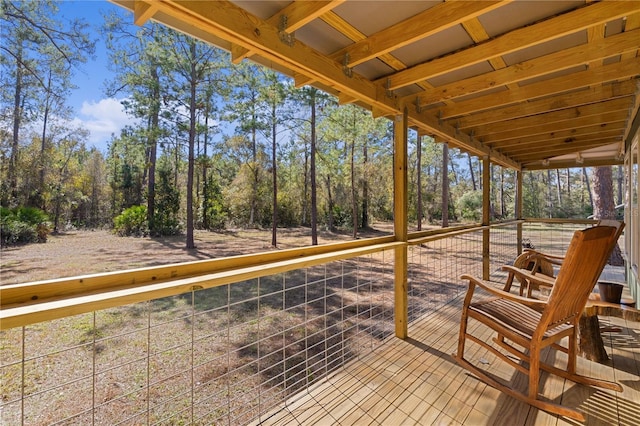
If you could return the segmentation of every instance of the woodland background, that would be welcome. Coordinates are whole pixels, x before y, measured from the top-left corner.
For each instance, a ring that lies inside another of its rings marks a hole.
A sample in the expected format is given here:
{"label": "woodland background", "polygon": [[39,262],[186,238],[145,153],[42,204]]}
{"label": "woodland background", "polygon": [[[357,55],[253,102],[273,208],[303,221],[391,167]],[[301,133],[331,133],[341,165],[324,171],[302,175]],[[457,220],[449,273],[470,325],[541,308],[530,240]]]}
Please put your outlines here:
{"label": "woodland background", "polygon": [[[268,69],[245,62],[232,64],[228,53],[151,22],[131,32],[131,17],[116,13],[105,16],[99,34],[87,22],[67,20],[59,16],[56,1],[12,2],[2,0],[0,60],[0,195],[3,245],[45,239],[48,232],[76,228],[112,228],[121,235],[168,235],[185,233],[187,248],[194,248],[194,229],[216,230],[245,227],[272,227],[272,246],[277,246],[277,227],[309,226],[312,244],[317,244],[318,229],[351,233],[353,237],[374,223],[393,220],[393,124],[354,105],[338,105],[336,98],[309,86],[296,88],[291,80]],[[478,158],[409,132],[409,218],[418,230],[425,223],[445,225],[458,221],[479,221],[481,217],[481,163]],[[580,168],[524,172],[524,217],[587,218],[607,196],[606,205],[622,204],[622,168],[606,167],[595,170]],[[74,74],[84,66],[93,53],[98,36],[106,41],[115,78],[105,83],[105,95],[122,98],[127,112],[138,119],[136,124],[111,137],[106,153],[87,145],[88,130],[71,125],[72,111],[65,102],[74,87]],[[514,218],[515,171],[491,166],[491,220]]]}

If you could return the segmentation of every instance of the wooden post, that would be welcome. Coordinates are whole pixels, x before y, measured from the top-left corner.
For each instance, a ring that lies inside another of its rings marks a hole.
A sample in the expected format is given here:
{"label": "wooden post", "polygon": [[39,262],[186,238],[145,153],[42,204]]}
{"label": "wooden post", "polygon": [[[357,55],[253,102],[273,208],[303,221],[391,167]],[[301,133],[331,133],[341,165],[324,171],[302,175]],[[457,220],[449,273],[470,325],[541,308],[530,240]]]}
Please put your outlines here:
{"label": "wooden post", "polygon": [[[515,215],[517,220],[522,220],[523,210],[523,192],[522,194],[523,186],[523,171],[519,170],[516,173],[516,186]],[[522,223],[519,222],[517,225],[517,253],[519,256],[522,252]]]}
{"label": "wooden post", "polygon": [[[408,237],[407,202],[407,143],[408,121],[408,112],[405,106],[403,114],[395,117],[394,124],[394,233],[396,241],[407,242]],[[395,332],[397,337],[403,339],[407,337],[408,308],[408,289],[407,285],[408,257],[407,244],[395,249],[394,276],[395,312]]]}
{"label": "wooden post", "polygon": [[487,227],[483,231],[483,250],[482,254],[483,264],[483,270],[482,274],[484,280],[488,280],[490,273],[490,231],[488,227],[490,220],[490,159],[488,155],[482,158],[483,162],[482,178],[483,186],[483,196],[482,225]]}

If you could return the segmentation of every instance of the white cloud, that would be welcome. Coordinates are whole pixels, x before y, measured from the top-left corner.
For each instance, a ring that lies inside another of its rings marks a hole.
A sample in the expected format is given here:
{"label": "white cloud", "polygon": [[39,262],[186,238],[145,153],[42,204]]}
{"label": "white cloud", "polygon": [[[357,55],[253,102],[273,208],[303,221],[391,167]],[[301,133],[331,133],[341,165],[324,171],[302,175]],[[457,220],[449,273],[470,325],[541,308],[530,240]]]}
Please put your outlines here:
{"label": "white cloud", "polygon": [[120,100],[113,98],[107,98],[97,101],[83,102],[79,113],[72,122],[87,129],[90,133],[88,144],[95,146],[104,152],[107,147],[107,143],[111,138],[112,134],[118,136],[122,128],[127,125],[135,124],[138,120],[133,117],[126,114]]}

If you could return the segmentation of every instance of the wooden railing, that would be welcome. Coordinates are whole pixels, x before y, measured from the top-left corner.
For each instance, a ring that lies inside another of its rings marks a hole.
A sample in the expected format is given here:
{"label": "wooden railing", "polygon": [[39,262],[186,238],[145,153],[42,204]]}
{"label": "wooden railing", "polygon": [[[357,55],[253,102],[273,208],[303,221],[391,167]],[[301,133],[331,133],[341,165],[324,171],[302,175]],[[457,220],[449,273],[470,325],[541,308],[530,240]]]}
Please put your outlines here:
{"label": "wooden railing", "polygon": [[[109,424],[146,423],[224,423],[241,424],[260,418],[261,414],[358,356],[375,350],[385,339],[393,337],[399,316],[408,323],[450,302],[467,288],[458,277],[465,272],[481,276],[486,269],[499,281],[500,265],[511,262],[519,252],[521,239],[545,250],[565,250],[573,230],[595,221],[529,220],[505,222],[488,226],[472,225],[410,233],[407,243],[395,241],[393,236],[148,268],[4,286],[0,288],[2,308],[0,312],[3,392],[0,409],[7,424],[52,424],[70,422]],[[394,286],[397,250],[408,247],[407,311],[399,311]],[[490,253],[483,253],[485,235],[489,235]]]}

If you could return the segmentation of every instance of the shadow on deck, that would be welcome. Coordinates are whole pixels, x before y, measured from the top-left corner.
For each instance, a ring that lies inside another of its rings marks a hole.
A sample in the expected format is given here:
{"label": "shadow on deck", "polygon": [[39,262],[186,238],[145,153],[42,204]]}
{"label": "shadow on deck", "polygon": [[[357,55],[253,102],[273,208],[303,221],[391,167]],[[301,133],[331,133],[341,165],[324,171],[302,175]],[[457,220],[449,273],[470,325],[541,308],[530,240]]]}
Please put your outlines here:
{"label": "shadow on deck", "polygon": [[[456,364],[450,356],[456,349],[462,296],[410,325],[408,340],[390,338],[374,352],[350,363],[346,367],[313,386],[289,399],[283,406],[266,414],[257,424],[278,425],[300,424],[305,425],[405,425],[456,424],[471,425],[574,425],[579,423],[546,413],[505,395],[480,381]],[[619,382],[623,387],[622,393],[586,387],[543,373],[540,392],[545,397],[567,406],[576,407],[586,415],[586,424],[635,425],[640,417],[640,324],[613,317],[600,317],[604,341],[611,359],[606,366],[579,358],[578,372]],[[470,345],[466,352],[467,358],[518,389],[526,389],[527,378],[477,345]],[[546,354],[546,361],[563,367],[567,358],[564,354],[550,350]],[[476,334],[484,334],[487,340],[492,337],[485,326],[472,322]]]}

